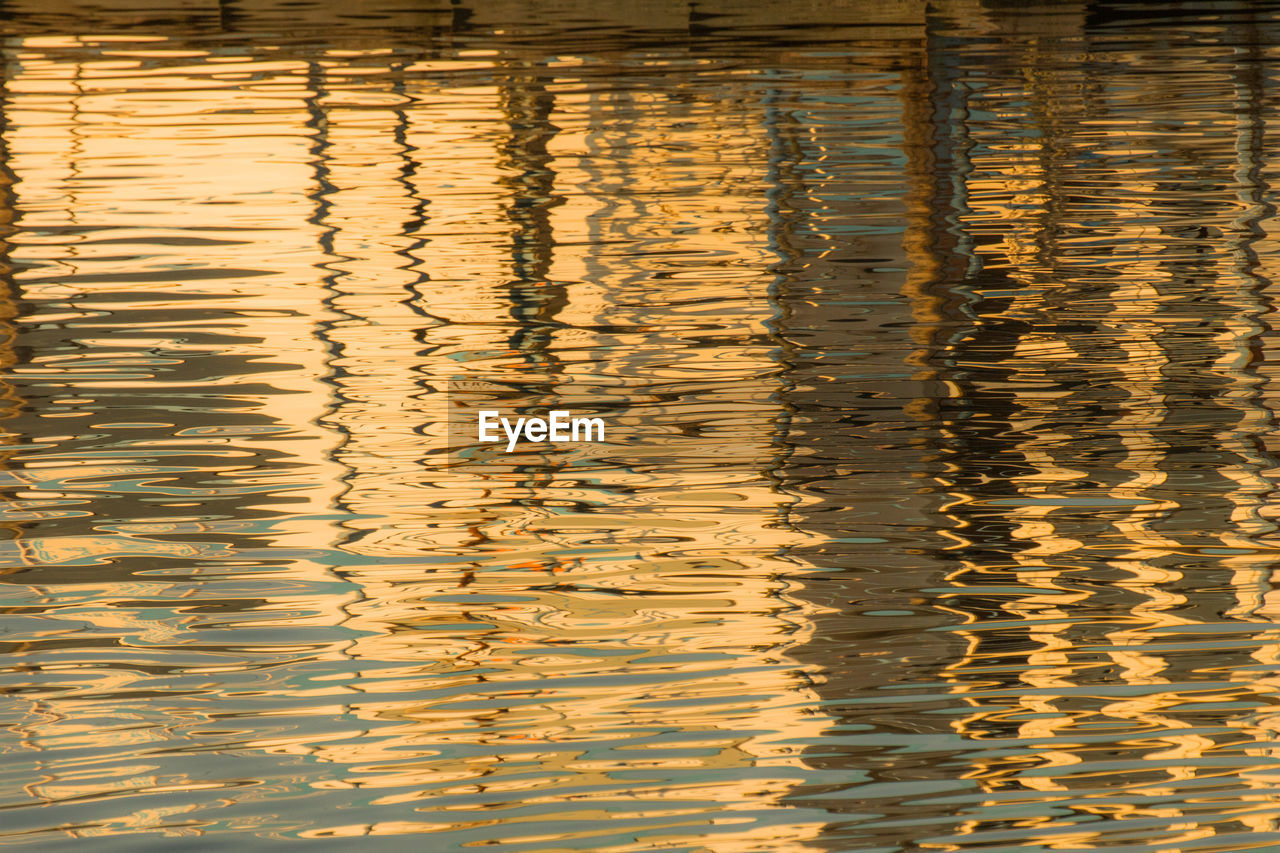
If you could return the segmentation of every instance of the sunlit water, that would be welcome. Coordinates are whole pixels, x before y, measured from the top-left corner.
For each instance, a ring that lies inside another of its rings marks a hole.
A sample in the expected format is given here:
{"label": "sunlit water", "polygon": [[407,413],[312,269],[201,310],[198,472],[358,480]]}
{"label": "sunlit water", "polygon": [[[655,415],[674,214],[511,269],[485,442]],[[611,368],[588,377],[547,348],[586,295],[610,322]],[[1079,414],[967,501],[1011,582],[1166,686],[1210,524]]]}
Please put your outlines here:
{"label": "sunlit water", "polygon": [[[1274,290],[1280,17],[1264,3],[1099,8],[1078,2],[1015,12],[980,3],[409,2],[361,7],[258,3],[63,5],[5,4],[0,111],[0,485],[0,640],[0,842],[53,850],[255,849],[320,838],[336,849],[570,851],[1237,851],[1280,846],[1280,472]],[[467,383],[495,383],[546,409],[573,395],[609,404],[632,437],[660,422],[657,441],[616,441],[564,463],[543,456],[459,464],[447,430],[451,401]]]}

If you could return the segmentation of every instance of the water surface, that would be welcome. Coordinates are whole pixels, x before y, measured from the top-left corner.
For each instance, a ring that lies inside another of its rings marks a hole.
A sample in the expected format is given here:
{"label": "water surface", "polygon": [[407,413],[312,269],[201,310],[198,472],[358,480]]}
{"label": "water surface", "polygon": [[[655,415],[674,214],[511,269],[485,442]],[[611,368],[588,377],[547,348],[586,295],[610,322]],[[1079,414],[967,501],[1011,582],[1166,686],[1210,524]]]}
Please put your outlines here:
{"label": "water surface", "polygon": [[[568,851],[1239,851],[1280,846],[1280,550],[1273,283],[1280,260],[1273,185],[1280,8],[1270,4],[935,3],[401,2],[45,3],[5,4],[0,59],[0,840],[19,849],[63,849],[75,838],[100,850],[267,849],[308,838],[338,849]],[[635,430],[661,421],[664,441],[614,444],[567,465],[536,456],[500,465],[458,465],[449,452],[450,390],[495,381],[535,406],[594,394]]]}

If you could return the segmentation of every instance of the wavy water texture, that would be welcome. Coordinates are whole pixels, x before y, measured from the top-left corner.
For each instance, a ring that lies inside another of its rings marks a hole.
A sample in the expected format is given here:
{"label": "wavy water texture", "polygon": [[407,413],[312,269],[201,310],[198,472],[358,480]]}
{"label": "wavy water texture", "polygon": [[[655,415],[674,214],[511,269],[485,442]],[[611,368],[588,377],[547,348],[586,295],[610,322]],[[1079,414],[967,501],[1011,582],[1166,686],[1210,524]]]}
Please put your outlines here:
{"label": "wavy water texture", "polygon": [[[1280,7],[1267,3],[1159,6],[1069,2],[1010,11],[997,2],[395,2],[50,3],[6,3],[0,62],[0,843],[55,851],[80,838],[104,850],[267,848],[306,838],[338,849],[568,851],[1239,851],[1280,846],[1280,519],[1274,394],[1274,150]],[[462,406],[491,400],[532,410],[593,406],[611,415],[610,440],[571,452],[467,455],[449,421]]]}

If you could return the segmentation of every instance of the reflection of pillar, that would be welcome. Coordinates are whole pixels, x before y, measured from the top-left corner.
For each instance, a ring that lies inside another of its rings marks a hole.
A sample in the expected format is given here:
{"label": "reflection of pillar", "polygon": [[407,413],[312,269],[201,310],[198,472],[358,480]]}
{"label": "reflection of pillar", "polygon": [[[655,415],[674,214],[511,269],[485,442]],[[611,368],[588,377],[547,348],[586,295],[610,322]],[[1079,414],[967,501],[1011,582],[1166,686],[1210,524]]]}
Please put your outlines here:
{"label": "reflection of pillar", "polygon": [[325,102],[329,93],[323,64],[314,56],[306,59],[308,87],[305,102],[306,116],[305,125],[309,132],[308,161],[312,170],[310,191],[306,194],[313,206],[307,221],[311,227],[320,261],[314,266],[321,274],[316,290],[320,295],[321,310],[314,320],[316,337],[323,342],[323,365],[317,372],[316,379],[323,381],[333,398],[328,404],[326,415],[316,417],[334,435],[333,445],[324,449],[326,467],[333,471],[333,481],[327,485],[326,501],[350,509],[343,500],[352,489],[353,470],[340,462],[344,449],[352,442],[352,431],[345,419],[333,416],[351,403],[345,394],[346,384],[336,381],[334,363],[344,355],[344,343],[333,331],[342,320],[357,319],[340,308],[340,282],[346,273],[340,264],[344,260],[334,244],[340,227],[332,221],[334,207],[339,190],[332,176],[331,113]]}
{"label": "reflection of pillar", "polygon": [[[10,165],[11,160],[6,136],[9,123],[9,99],[5,86],[10,76],[10,67],[7,53],[0,56],[0,466],[12,453],[3,447],[14,440],[14,436],[4,428],[3,422],[13,417],[22,405],[20,396],[8,380],[7,372],[16,362],[15,342],[16,330],[13,321],[18,312],[19,291],[14,279],[14,266],[11,260],[11,239],[18,229],[18,214],[16,209],[15,176]],[[9,531],[2,536],[16,535],[16,528],[0,523],[0,530]]]}
{"label": "reflection of pillar", "polygon": [[[1004,620],[1018,628],[960,632],[968,641],[968,651],[942,670],[960,697],[981,686],[1011,691],[1017,710],[997,709],[978,698],[963,699],[976,710],[952,724],[968,742],[987,743],[1005,738],[1050,739],[1076,719],[1061,693],[1087,683],[1088,669],[1075,662],[1072,608],[1090,596],[1060,582],[1070,577],[1060,567],[1076,558],[1084,541],[1103,541],[1108,521],[1079,523],[1068,513],[1087,464],[1079,458],[1079,436],[1063,424],[1072,408],[1098,416],[1111,401],[1100,404],[1089,387],[1079,392],[1063,384],[1057,365],[1078,358],[1075,347],[1108,347],[1096,337],[1077,338],[1047,324],[1059,308],[1044,278],[1056,262],[1064,231],[1062,159],[1066,156],[1064,111],[1073,83],[1047,70],[1030,76],[1020,97],[1036,133],[992,142],[1018,153],[1007,162],[984,150],[994,162],[971,184],[974,196],[988,198],[969,215],[981,235],[975,249],[989,264],[972,270],[965,286],[977,296],[968,307],[977,322],[945,355],[956,366],[960,397],[944,418],[955,445],[955,472],[943,478],[956,499],[948,509],[963,543],[952,552],[958,564],[946,580],[967,592],[947,597],[947,606],[969,622]],[[1140,533],[1150,510],[1141,492],[1150,486],[1152,431],[1164,415],[1152,382],[1164,353],[1149,335],[1137,334],[1117,340],[1115,387],[1103,393],[1143,399],[1116,422],[1118,461],[1102,507],[1112,501],[1137,502],[1133,513],[1116,512],[1116,524],[1128,535]],[[1064,789],[1059,777],[1024,773],[1028,765],[1043,769],[1082,760],[1068,748],[1013,758],[976,758],[964,777],[993,792],[1010,787],[1042,791]],[[1137,598],[1136,611],[1164,604],[1146,593],[1157,578],[1142,562],[1148,546],[1165,547],[1154,534],[1113,564]],[[1039,54],[1055,44],[1009,36],[1008,49],[1023,52],[1028,67],[1055,66]],[[1017,577],[1025,591],[1009,597],[984,595],[984,588],[1008,583]],[[1121,652],[1113,661],[1132,673],[1151,663]],[[1117,294],[1114,311],[1130,311],[1144,293]],[[1128,709],[1156,721],[1155,708]],[[960,826],[960,834],[975,831],[976,822]]]}
{"label": "reflection of pillar", "polygon": [[[506,191],[504,211],[513,228],[511,235],[511,278],[506,285],[514,327],[509,339],[515,371],[511,378],[547,381],[564,371],[553,342],[556,317],[569,303],[565,285],[551,281],[550,272],[555,254],[555,234],[551,222],[551,210],[561,201],[555,197],[556,174],[548,145],[558,130],[551,120],[555,107],[555,96],[545,87],[546,61],[511,58],[498,64],[498,110],[510,129],[497,150],[497,163],[502,175],[498,182]],[[536,466],[529,471],[521,484],[528,492],[528,497],[513,498],[512,503],[521,507],[524,518],[521,526],[531,530],[544,517],[555,514],[536,493],[554,483],[555,475]],[[544,412],[556,408],[557,388],[548,384],[526,398],[524,403]],[[538,567],[554,572],[576,561],[557,559]],[[535,532],[537,540],[545,536]]]}
{"label": "reflection of pillar", "polygon": [[500,163],[506,173],[500,182],[510,191],[507,213],[514,227],[511,245],[513,278],[508,286],[516,325],[510,346],[535,369],[553,370],[550,342],[555,316],[567,304],[566,288],[549,280],[555,242],[549,212],[559,202],[555,196],[555,173],[547,146],[557,130],[550,120],[555,106],[555,96],[546,89],[543,63],[511,60],[501,65],[500,107],[511,131],[499,149]]}
{"label": "reflection of pillar", "polygon": [[[1222,560],[1232,570],[1231,583],[1238,601],[1224,615],[1262,625],[1261,642],[1249,655],[1263,672],[1242,669],[1232,676],[1269,700],[1280,687],[1275,672],[1280,663],[1280,645],[1270,630],[1280,609],[1279,580],[1273,548],[1277,538],[1277,510],[1273,504],[1278,473],[1276,447],[1268,442],[1275,433],[1276,413],[1267,399],[1269,387],[1276,381],[1275,359],[1280,343],[1265,316],[1274,312],[1273,299],[1267,292],[1275,280],[1261,259],[1260,246],[1272,257],[1278,250],[1265,225],[1277,214],[1263,170],[1268,155],[1265,135],[1266,67],[1261,47],[1274,33],[1264,33],[1251,4],[1241,4],[1250,13],[1241,25],[1232,70],[1235,91],[1236,139],[1235,181],[1240,212],[1232,225],[1231,277],[1239,284],[1243,311],[1234,320],[1241,334],[1231,372],[1238,380],[1233,396],[1245,414],[1229,439],[1242,463],[1223,473],[1240,485],[1234,494],[1233,528],[1223,542],[1236,554]],[[1266,796],[1274,789],[1275,777],[1269,765],[1275,760],[1280,718],[1265,713],[1244,721],[1241,728],[1258,743],[1245,751],[1260,765],[1240,772],[1245,784]],[[1280,819],[1273,810],[1261,811],[1240,821],[1251,831],[1273,833],[1280,829]]]}
{"label": "reflection of pillar", "polygon": [[[21,398],[9,381],[9,371],[17,362],[15,349],[16,329],[13,320],[17,315],[20,292],[14,277],[14,265],[11,258],[12,238],[18,232],[19,215],[17,210],[16,177],[12,168],[8,137],[10,117],[9,81],[12,75],[8,50],[0,53],[0,470],[7,470],[14,451],[8,448],[22,437],[5,425],[22,407]],[[44,724],[62,719],[56,708],[48,706],[36,698],[26,708],[24,725],[15,725],[11,730],[38,770],[32,774],[32,782],[56,777],[56,772],[46,759],[38,739],[38,732]],[[16,669],[22,669],[25,656],[40,654],[43,650],[37,642],[8,642],[5,650]],[[22,522],[0,521],[0,536],[6,541],[20,540],[23,528]],[[6,488],[0,495],[0,514],[4,513],[7,503],[12,500]],[[37,594],[42,605],[50,598],[42,588]],[[0,577],[16,569],[0,569]],[[26,485],[20,479],[13,485]],[[22,554],[21,546],[17,546],[17,553]],[[21,471],[14,473],[21,479]]]}
{"label": "reflection of pillar", "polygon": [[[941,475],[957,466],[961,447],[939,429],[939,420],[966,404],[946,404],[960,392],[951,343],[970,330],[961,283],[972,262],[959,220],[964,204],[966,90],[940,36],[928,35],[925,41],[904,42],[885,64],[880,100],[872,107],[866,94],[873,87],[859,80],[859,119],[884,111],[881,126],[901,125],[908,184],[875,189],[905,199],[906,233],[858,235],[856,244],[845,235],[850,224],[876,223],[881,212],[859,206],[869,188],[841,185],[839,153],[848,157],[849,180],[866,183],[866,169],[832,122],[806,128],[773,147],[800,159],[800,165],[777,173],[788,184],[775,190],[789,245],[780,334],[790,342],[784,397],[795,412],[787,439],[793,446],[782,475],[787,490],[800,496],[789,521],[816,543],[787,549],[787,557],[814,568],[797,595],[817,604],[811,639],[789,653],[822,674],[813,688],[843,725],[894,732],[898,746],[951,733],[949,720],[935,713],[938,703],[871,692],[930,671],[961,653],[957,634],[927,630],[947,622],[946,615],[925,607],[918,591],[941,584],[957,534],[948,529]],[[805,763],[829,771],[854,772],[903,784],[950,779],[952,770],[909,759],[874,744],[847,744],[833,738],[806,751]],[[865,802],[856,788],[822,791],[822,806],[863,810]],[[908,814],[910,806],[878,800],[873,810],[890,817]],[[800,788],[790,800],[804,806],[810,790]],[[788,133],[797,124],[778,122],[777,132]]]}
{"label": "reflection of pillar", "polygon": [[[1264,224],[1276,214],[1263,173],[1265,158],[1265,72],[1255,8],[1249,22],[1240,25],[1242,47],[1237,48],[1232,76],[1235,90],[1235,177],[1239,214],[1231,224],[1232,250],[1228,275],[1238,285],[1240,312],[1230,320],[1238,341],[1225,368],[1239,380],[1228,394],[1244,415],[1225,438],[1242,463],[1222,472],[1240,486],[1233,493],[1232,527],[1223,543],[1242,552],[1223,561],[1234,569],[1231,585],[1237,590],[1238,603],[1227,612],[1237,618],[1271,622],[1277,609],[1273,559],[1259,552],[1259,545],[1276,539],[1276,510],[1267,503],[1274,492],[1277,454],[1267,439],[1275,432],[1276,413],[1266,403],[1266,385],[1274,379],[1274,356],[1268,357],[1268,349],[1274,350],[1278,343],[1264,316],[1274,312],[1273,299],[1266,294],[1272,282],[1259,257],[1258,246],[1268,239]],[[1264,648],[1276,650],[1276,643]]]}

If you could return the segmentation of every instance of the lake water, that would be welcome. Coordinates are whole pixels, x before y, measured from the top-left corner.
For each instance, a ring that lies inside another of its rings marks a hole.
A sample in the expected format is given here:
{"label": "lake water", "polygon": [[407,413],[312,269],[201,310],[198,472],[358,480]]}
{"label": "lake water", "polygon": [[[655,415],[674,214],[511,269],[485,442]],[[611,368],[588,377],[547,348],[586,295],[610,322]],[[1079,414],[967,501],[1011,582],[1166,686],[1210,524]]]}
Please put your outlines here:
{"label": "lake water", "polygon": [[[1280,246],[1273,158],[1280,154],[1280,6],[1272,3],[1135,4],[781,0],[428,0],[73,3],[14,0],[0,24],[0,842],[20,849],[129,851],[294,849],[303,838],[336,850],[761,853],[932,851],[1239,851],[1280,849],[1280,335],[1275,318]],[[469,393],[532,409],[598,405],[622,430],[592,449],[480,459],[453,446],[448,419]]]}

